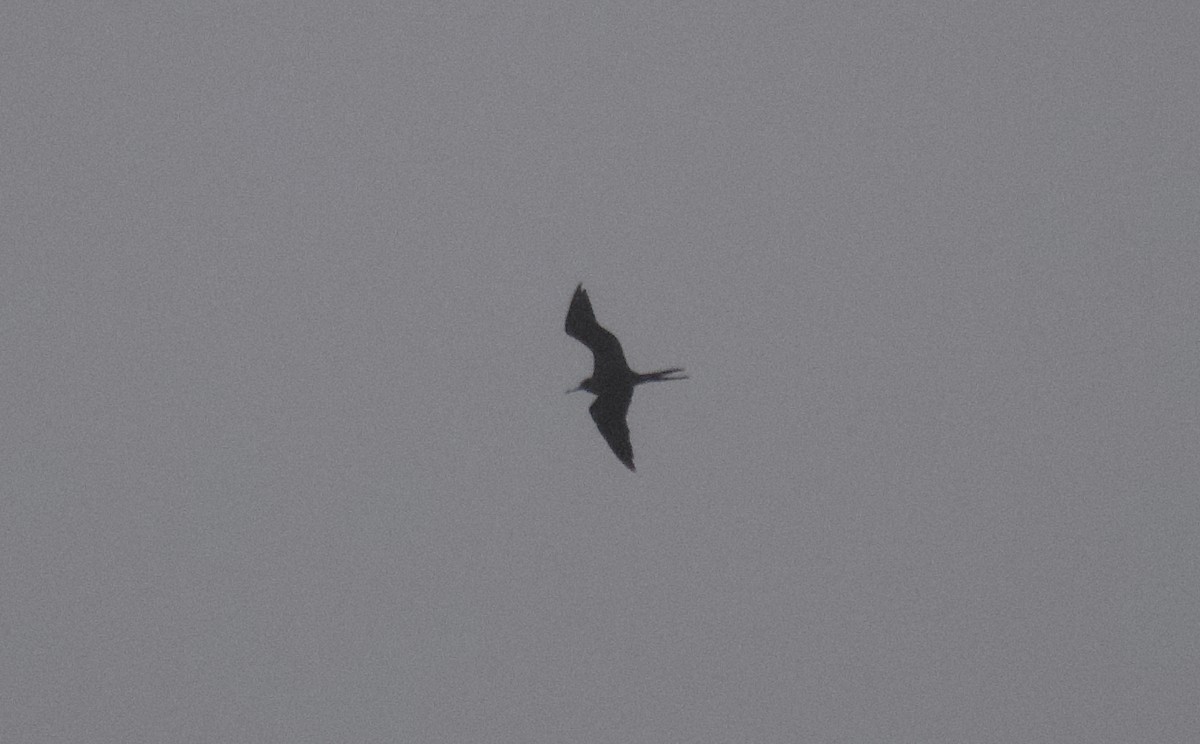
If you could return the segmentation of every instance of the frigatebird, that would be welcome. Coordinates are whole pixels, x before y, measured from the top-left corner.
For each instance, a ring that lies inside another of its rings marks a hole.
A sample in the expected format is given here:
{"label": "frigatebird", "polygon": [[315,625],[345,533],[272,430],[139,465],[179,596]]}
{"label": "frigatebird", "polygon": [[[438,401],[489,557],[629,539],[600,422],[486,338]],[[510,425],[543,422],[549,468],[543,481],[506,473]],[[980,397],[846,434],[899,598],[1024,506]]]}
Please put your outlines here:
{"label": "frigatebird", "polygon": [[581,283],[575,289],[565,321],[565,332],[591,349],[594,359],[593,374],[567,393],[583,390],[598,396],[590,406],[589,411],[599,430],[619,460],[634,472],[633,454],[626,417],[635,386],[646,382],[688,379],[681,368],[671,368],[648,373],[637,373],[631,370],[627,363],[618,339],[597,322],[588,296]]}

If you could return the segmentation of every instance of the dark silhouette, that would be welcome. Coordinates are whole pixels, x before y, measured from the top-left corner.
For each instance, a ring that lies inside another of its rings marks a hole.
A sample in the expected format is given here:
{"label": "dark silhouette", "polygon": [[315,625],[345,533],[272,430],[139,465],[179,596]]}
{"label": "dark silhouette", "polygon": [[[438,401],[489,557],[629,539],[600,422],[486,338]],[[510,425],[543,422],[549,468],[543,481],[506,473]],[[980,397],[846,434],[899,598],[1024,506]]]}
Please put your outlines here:
{"label": "dark silhouette", "polygon": [[686,375],[671,376],[682,372],[682,368],[671,368],[644,374],[636,373],[629,368],[618,340],[613,334],[598,324],[586,292],[579,283],[574,293],[565,321],[565,330],[568,335],[580,341],[592,351],[594,358],[593,374],[567,393],[584,390],[598,396],[588,409],[599,430],[615,454],[631,471],[635,470],[626,416],[635,386],[646,382],[687,379]]}

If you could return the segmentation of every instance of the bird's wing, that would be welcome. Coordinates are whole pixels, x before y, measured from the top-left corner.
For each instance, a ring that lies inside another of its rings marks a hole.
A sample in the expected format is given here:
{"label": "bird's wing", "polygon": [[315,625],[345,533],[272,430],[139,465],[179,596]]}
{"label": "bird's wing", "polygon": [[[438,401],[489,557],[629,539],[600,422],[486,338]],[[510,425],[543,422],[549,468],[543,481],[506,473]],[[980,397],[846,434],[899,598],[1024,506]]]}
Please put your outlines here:
{"label": "bird's wing", "polygon": [[594,377],[600,378],[625,373],[628,368],[621,346],[615,335],[600,326],[596,319],[587,293],[580,284],[574,292],[565,321],[565,330],[568,335],[580,341],[592,351],[594,358]]}
{"label": "bird's wing", "polygon": [[629,431],[626,418],[632,395],[632,387],[625,393],[608,393],[598,396],[588,409],[599,430],[614,453],[631,471],[635,470]]}

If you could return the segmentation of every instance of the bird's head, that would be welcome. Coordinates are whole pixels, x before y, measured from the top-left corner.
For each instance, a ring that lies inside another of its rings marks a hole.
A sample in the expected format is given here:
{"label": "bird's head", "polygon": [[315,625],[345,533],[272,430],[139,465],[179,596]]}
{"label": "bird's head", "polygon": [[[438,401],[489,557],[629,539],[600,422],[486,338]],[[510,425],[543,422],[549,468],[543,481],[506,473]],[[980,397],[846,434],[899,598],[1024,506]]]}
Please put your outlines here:
{"label": "bird's head", "polygon": [[584,391],[592,392],[592,385],[593,381],[591,377],[590,377],[583,380],[580,385],[567,391],[568,394],[573,392]]}

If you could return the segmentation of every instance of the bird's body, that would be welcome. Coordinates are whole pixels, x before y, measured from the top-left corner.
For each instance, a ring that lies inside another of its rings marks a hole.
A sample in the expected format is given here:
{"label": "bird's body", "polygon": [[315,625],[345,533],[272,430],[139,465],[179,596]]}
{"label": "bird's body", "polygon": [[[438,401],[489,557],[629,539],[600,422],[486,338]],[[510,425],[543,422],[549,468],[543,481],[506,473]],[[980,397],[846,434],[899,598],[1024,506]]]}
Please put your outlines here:
{"label": "bird's body", "polygon": [[583,380],[579,386],[571,391],[584,390],[597,396],[591,405],[589,411],[599,430],[617,457],[631,470],[635,470],[626,416],[635,386],[646,382],[687,379],[679,367],[641,374],[634,372],[627,364],[620,344],[616,337],[597,322],[587,294],[580,283],[574,292],[565,322],[565,332],[588,347],[593,352],[594,364],[592,376]]}

